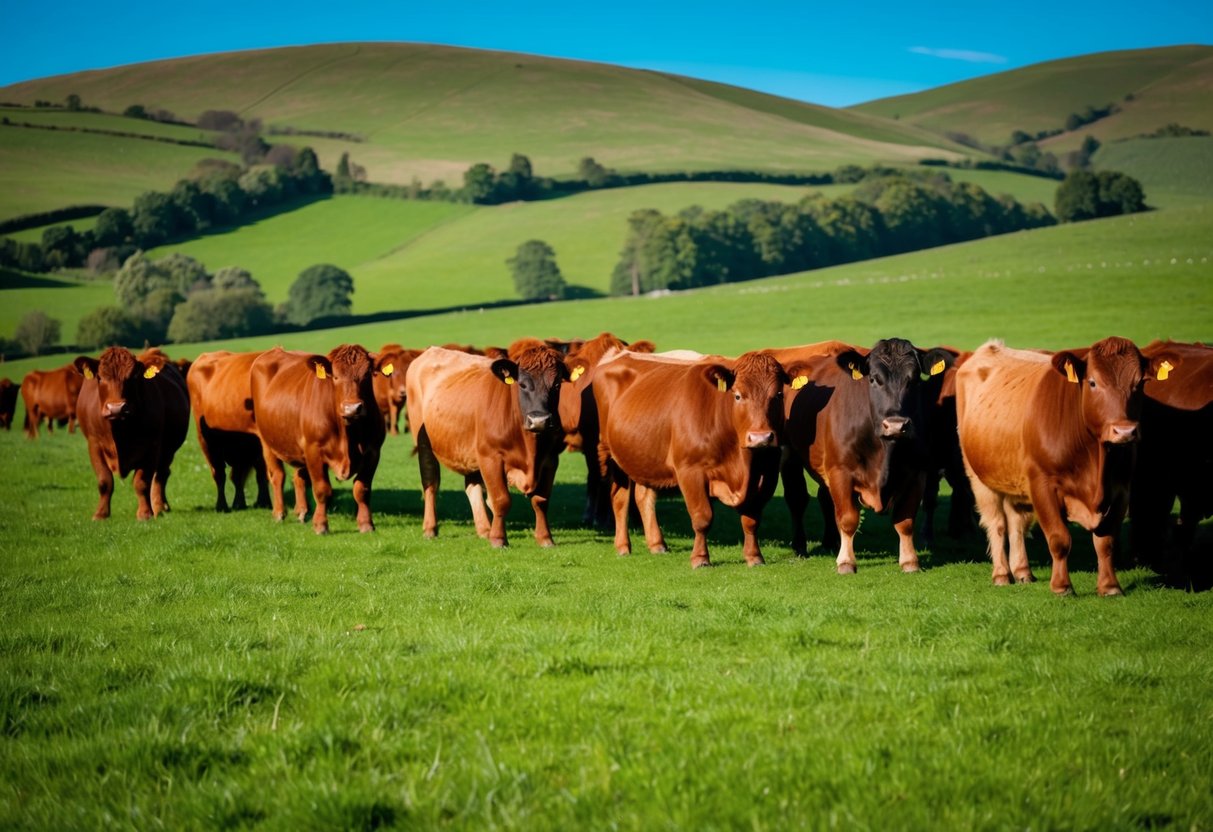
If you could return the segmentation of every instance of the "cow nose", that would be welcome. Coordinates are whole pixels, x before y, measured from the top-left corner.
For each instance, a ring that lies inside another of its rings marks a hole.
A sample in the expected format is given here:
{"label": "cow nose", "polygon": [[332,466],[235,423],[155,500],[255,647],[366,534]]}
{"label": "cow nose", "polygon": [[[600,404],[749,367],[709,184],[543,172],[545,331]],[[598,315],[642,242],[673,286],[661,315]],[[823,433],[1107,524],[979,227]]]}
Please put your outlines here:
{"label": "cow nose", "polygon": [[103,407],[103,416],[107,419],[115,419],[126,415],[127,411],[127,402],[124,400],[108,401]]}
{"label": "cow nose", "polygon": [[363,402],[359,401],[342,403],[342,416],[344,420],[348,422],[361,417],[365,410]]}
{"label": "cow nose", "polygon": [[1139,424],[1136,422],[1122,422],[1118,423],[1111,423],[1105,429],[1104,441],[1110,444],[1127,444],[1135,442],[1139,440]]}
{"label": "cow nose", "polygon": [[776,439],[774,431],[748,431],[746,437],[746,448],[756,448],[771,447],[776,445]]}
{"label": "cow nose", "polygon": [[890,417],[884,419],[881,424],[882,436],[890,438],[898,438],[911,436],[913,431],[913,425],[910,419],[903,417]]}
{"label": "cow nose", "polygon": [[526,414],[524,421],[524,426],[527,431],[534,432],[540,432],[546,430],[550,423],[551,419],[551,414],[536,413]]}

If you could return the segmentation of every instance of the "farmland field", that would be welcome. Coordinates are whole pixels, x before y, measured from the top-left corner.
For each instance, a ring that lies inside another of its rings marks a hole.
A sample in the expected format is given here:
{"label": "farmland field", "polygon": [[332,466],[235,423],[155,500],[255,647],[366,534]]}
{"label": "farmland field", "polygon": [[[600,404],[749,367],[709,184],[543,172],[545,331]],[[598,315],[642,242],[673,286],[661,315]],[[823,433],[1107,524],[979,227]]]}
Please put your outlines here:
{"label": "farmland field", "polygon": [[[745,569],[736,514],[722,508],[710,538],[716,568],[690,572],[688,520],[677,497],[658,506],[673,553],[618,558],[605,535],[579,529],[582,463],[565,455],[552,501],[556,549],[540,551],[530,538],[530,510],[516,497],[504,553],[475,537],[460,484],[448,471],[440,498],[440,539],[422,540],[417,468],[407,437],[389,438],[375,486],[376,533],[356,535],[348,485],[339,485],[331,536],[318,539],[307,524],[274,524],[263,510],[215,516],[213,490],[192,435],[173,468],[171,515],[137,524],[129,483],[119,483],[111,521],[89,521],[96,497],[82,437],[59,433],[29,443],[16,432],[0,435],[6,465],[24,473],[0,483],[0,526],[24,540],[0,553],[6,632],[0,639],[0,824],[8,828],[249,826],[524,828],[782,828],[802,824],[856,828],[1131,828],[1154,825],[1201,829],[1212,823],[1213,673],[1205,659],[1213,628],[1213,595],[1166,590],[1149,571],[1121,571],[1125,599],[1098,599],[1090,544],[1080,534],[1072,557],[1077,598],[1053,598],[1041,541],[1029,542],[1038,584],[995,590],[980,544],[941,540],[916,576],[897,572],[895,537],[883,517],[868,515],[858,538],[859,574],[834,575],[832,554],[815,547],[807,561],[789,556],[786,511],[778,498],[767,509],[763,538],[768,567]],[[809,506],[810,539],[820,539],[817,504]]]}

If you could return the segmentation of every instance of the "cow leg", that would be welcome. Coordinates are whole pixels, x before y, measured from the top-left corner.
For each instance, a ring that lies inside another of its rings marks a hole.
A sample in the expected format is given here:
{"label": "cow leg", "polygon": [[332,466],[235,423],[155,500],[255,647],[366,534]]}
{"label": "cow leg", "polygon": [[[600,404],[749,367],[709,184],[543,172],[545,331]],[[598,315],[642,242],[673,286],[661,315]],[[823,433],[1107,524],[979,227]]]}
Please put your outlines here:
{"label": "cow leg", "polygon": [[1004,503],[1004,514],[1007,524],[1007,539],[1010,556],[1010,571],[1017,583],[1033,583],[1035,579],[1030,567],[1026,546],[1026,535],[1032,519],[1032,513],[1018,510],[1009,498]]}
{"label": "cow leg", "polygon": [[488,515],[485,497],[484,482],[479,470],[465,475],[465,493],[469,502],[477,535],[481,538],[488,539],[490,531],[490,521]]}
{"label": "cow leg", "polygon": [[243,461],[232,465],[231,481],[234,489],[234,496],[232,502],[231,509],[235,511],[247,510],[247,503],[244,490],[252,466],[248,463]]}
{"label": "cow leg", "polygon": [[615,546],[617,553],[622,556],[631,555],[631,550],[628,519],[629,508],[632,497],[634,486],[631,480],[623,477],[616,476],[611,479],[611,502],[615,519]]}
{"label": "cow leg", "polygon": [[647,546],[651,554],[664,554],[669,551],[659,524],[656,512],[657,490],[640,484],[634,484],[633,497],[639,513],[644,531]]}
{"label": "cow leg", "polygon": [[150,519],[154,516],[153,507],[149,495],[155,473],[150,469],[143,467],[138,467],[133,471],[132,483],[137,500],[137,519],[142,521]]}
{"label": "cow leg", "polygon": [[1068,555],[1073,541],[1056,496],[1047,487],[1038,487],[1035,482],[1030,482],[1031,497],[1041,529],[1045,534],[1052,559],[1053,566],[1050,587],[1055,594],[1064,595],[1074,594],[1068,570]]}
{"label": "cow leg", "polygon": [[226,470],[222,454],[205,422],[201,420],[197,426],[197,434],[202,453],[210,469],[217,492],[215,508],[217,512],[226,513],[229,509],[225,494],[226,482]]}
{"label": "cow leg", "polygon": [[263,455],[272,496],[272,516],[275,521],[281,522],[285,518],[284,491],[285,472],[282,461],[272,454],[267,447],[264,447]]}
{"label": "cow leg", "polygon": [[167,481],[171,472],[168,465],[163,465],[157,468],[151,482],[150,499],[153,516],[157,516],[171,510],[167,497],[166,491]]}
{"label": "cow leg", "polygon": [[308,511],[307,492],[309,481],[309,473],[306,468],[294,468],[293,475],[293,484],[295,504],[294,513],[300,523],[305,522]]}
{"label": "cow leg", "polygon": [[[373,475],[373,470],[369,473],[360,473],[355,476],[352,488],[353,496],[357,506],[356,520],[360,533],[367,533],[375,531],[370,503]],[[368,470],[364,466],[363,471]]]}
{"label": "cow leg", "polygon": [[1097,592],[1100,596],[1114,596],[1124,594],[1115,573],[1114,562],[1114,551],[1120,523],[1116,523],[1115,530],[1105,534],[1100,534],[1094,531],[1092,536],[1097,558],[1098,569]]}
{"label": "cow leg", "polygon": [[427,539],[437,538],[438,528],[436,516],[436,495],[440,482],[440,466],[433,452],[427,431],[423,426],[416,434],[416,447],[423,492],[423,536]]}
{"label": "cow leg", "polygon": [[507,548],[508,543],[505,520],[511,505],[511,498],[504,468],[501,460],[483,460],[481,471],[492,513],[492,517],[489,535],[489,542],[493,548]]}
{"label": "cow leg", "polygon": [[981,526],[986,530],[988,545],[988,553],[992,562],[992,581],[995,586],[1006,586],[1011,584],[1011,571],[1006,552],[1007,519],[1004,507],[1003,497],[989,488],[975,476],[970,475],[975,501],[979,514]]}
{"label": "cow leg", "polygon": [[270,494],[268,477],[264,457],[259,460],[255,460],[252,465],[257,487],[257,497],[254,504],[255,508],[270,508],[272,505]]}
{"label": "cow leg", "polygon": [[547,517],[547,510],[556,472],[556,465],[552,464],[542,467],[535,492],[531,495],[530,499],[535,516],[535,526],[534,537],[540,547],[547,548],[555,546],[551,533]]}
{"label": "cow leg", "polygon": [[803,462],[792,452],[786,452],[781,464],[781,478],[783,483],[785,500],[790,516],[793,530],[791,546],[794,555],[801,557],[808,557],[807,538],[804,523],[804,514],[809,502],[809,494],[805,478]]}
{"label": "cow leg", "polygon": [[111,500],[114,484],[113,474],[108,465],[101,455],[100,450],[90,446],[90,457],[97,479],[99,502],[93,517],[94,520],[103,520],[109,518],[111,513]]}
{"label": "cow leg", "polygon": [[701,472],[689,469],[679,472],[678,480],[694,530],[694,542],[690,560],[692,569],[711,565],[707,543],[707,534],[712,524],[713,514],[706,476]]}
{"label": "cow leg", "polygon": [[921,503],[923,516],[922,527],[922,534],[924,542],[928,548],[932,547],[934,540],[934,517],[937,507],[942,471],[935,469],[927,471]]}
{"label": "cow leg", "polygon": [[601,514],[601,501],[604,485],[603,478],[597,462],[597,448],[593,447],[593,455],[589,448],[583,446],[582,452],[586,465],[586,500],[582,518],[582,524],[591,527],[598,525],[598,521]]}
{"label": "cow leg", "polygon": [[395,436],[399,434],[399,429],[398,425],[399,419],[399,406],[389,400],[388,431],[390,435]]}
{"label": "cow leg", "polygon": [[852,479],[843,470],[836,470],[831,473],[828,483],[819,489],[819,497],[824,511],[827,505],[824,495],[829,495],[829,502],[833,504],[833,519],[838,537],[838,554],[836,558],[836,570],[838,574],[853,574],[858,570],[854,550],[854,536],[858,529],[860,514],[854,498],[854,487]]}
{"label": "cow leg", "polygon": [[[328,507],[333,491],[327,467],[322,461],[308,458],[307,479],[310,480],[315,507],[312,524],[316,534],[321,535],[327,534],[329,530],[327,518]],[[306,502],[304,502],[304,512],[300,516],[301,522],[306,514]]]}
{"label": "cow leg", "polygon": [[900,570],[904,573],[918,572],[920,568],[919,560],[914,543],[914,522],[919,502],[912,493],[902,498],[892,509],[892,518],[894,527],[899,539],[899,551],[898,562]]}
{"label": "cow leg", "polygon": [[764,565],[765,561],[760,550],[757,535],[761,519],[759,507],[758,511],[752,511],[748,509],[743,510],[740,515],[744,537],[743,552],[748,566]]}

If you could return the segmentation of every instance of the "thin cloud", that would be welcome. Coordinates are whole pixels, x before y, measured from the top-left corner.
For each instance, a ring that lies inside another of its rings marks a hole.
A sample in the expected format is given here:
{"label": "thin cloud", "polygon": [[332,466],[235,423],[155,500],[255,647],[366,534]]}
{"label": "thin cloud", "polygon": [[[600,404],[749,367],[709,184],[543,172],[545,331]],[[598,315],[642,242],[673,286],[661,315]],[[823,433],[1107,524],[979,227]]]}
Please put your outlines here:
{"label": "thin cloud", "polygon": [[908,48],[911,53],[926,55],[943,59],[964,61],[974,63],[987,63],[1002,64],[1007,62],[1007,57],[995,54],[970,50],[940,49],[918,46]]}

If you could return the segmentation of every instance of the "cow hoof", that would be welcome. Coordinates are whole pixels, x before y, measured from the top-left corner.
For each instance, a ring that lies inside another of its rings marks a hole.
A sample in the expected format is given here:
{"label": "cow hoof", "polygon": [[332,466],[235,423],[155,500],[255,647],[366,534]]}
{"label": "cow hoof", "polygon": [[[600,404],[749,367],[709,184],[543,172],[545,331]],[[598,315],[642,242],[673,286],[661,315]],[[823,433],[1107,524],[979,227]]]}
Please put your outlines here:
{"label": "cow hoof", "polygon": [[691,567],[693,570],[711,566],[710,558],[704,557],[700,558],[691,558]]}
{"label": "cow hoof", "polygon": [[425,530],[423,533],[423,539],[430,540],[436,539],[438,536],[437,530]]}
{"label": "cow hoof", "polygon": [[1099,593],[1101,597],[1112,597],[1123,596],[1123,591],[1118,585],[1117,587],[1113,587],[1106,590],[1101,590]]}
{"label": "cow hoof", "polygon": [[837,574],[842,575],[856,574],[857,570],[856,564],[848,563],[837,564]]}
{"label": "cow hoof", "polygon": [[660,545],[658,546],[650,547],[649,549],[650,553],[655,555],[666,554],[668,553],[668,548],[664,545]]}
{"label": "cow hoof", "polygon": [[314,529],[315,534],[320,535],[327,535],[329,530],[327,526],[323,527],[315,528]]}
{"label": "cow hoof", "polygon": [[993,576],[993,585],[998,587],[1011,586],[1011,580],[1009,576]]}
{"label": "cow hoof", "polygon": [[620,557],[631,557],[631,549],[617,549],[617,555]]}
{"label": "cow hoof", "polygon": [[1074,597],[1075,593],[1072,586],[1067,586],[1059,589],[1052,587],[1052,592],[1059,597]]}
{"label": "cow hoof", "polygon": [[499,540],[490,540],[490,544],[492,548],[497,549],[501,549],[508,548],[508,542],[503,539]]}
{"label": "cow hoof", "polygon": [[359,532],[363,534],[371,533],[375,531],[375,526],[372,524],[368,524],[364,525],[359,525]]}
{"label": "cow hoof", "polygon": [[550,539],[545,541],[538,541],[539,547],[544,549],[553,548],[557,545]]}
{"label": "cow hoof", "polygon": [[1028,584],[1036,582],[1035,576],[1029,573],[1029,574],[1016,577],[1016,582],[1020,584]]}
{"label": "cow hoof", "polygon": [[765,566],[766,564],[765,560],[761,557],[751,560],[747,560],[747,567]]}
{"label": "cow hoof", "polygon": [[912,563],[906,563],[901,565],[901,571],[907,574],[920,572],[920,565],[916,562]]}

